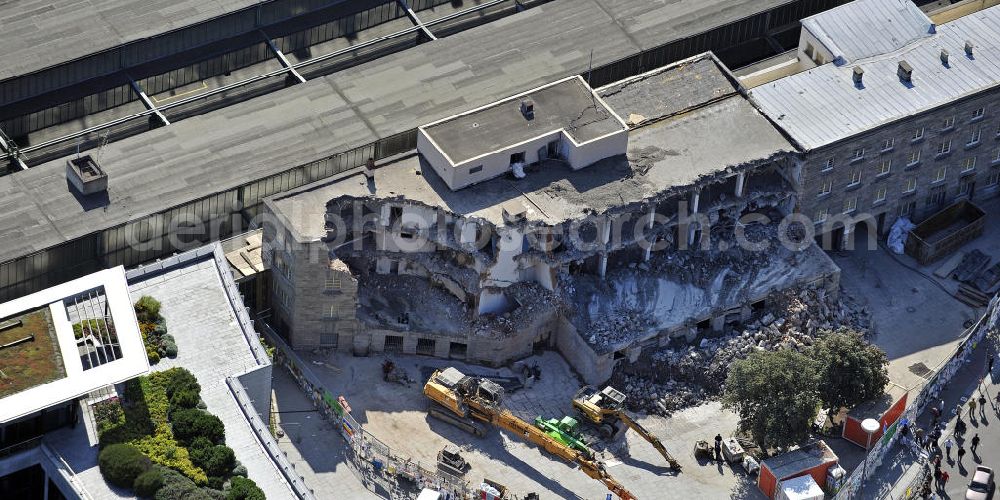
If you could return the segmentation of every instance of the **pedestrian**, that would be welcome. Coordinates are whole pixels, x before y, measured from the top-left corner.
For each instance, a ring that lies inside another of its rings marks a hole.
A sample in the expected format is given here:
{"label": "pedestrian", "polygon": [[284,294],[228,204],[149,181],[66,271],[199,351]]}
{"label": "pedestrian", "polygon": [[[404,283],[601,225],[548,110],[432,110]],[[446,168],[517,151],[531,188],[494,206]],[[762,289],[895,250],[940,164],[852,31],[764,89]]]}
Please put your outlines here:
{"label": "pedestrian", "polygon": [[954,443],[953,442],[951,438],[948,438],[945,442],[945,444],[946,456],[949,461],[951,460],[950,453]]}
{"label": "pedestrian", "polygon": [[985,411],[985,406],[987,402],[986,396],[981,393],[981,394],[978,400],[981,415],[984,420],[986,418]]}
{"label": "pedestrian", "polygon": [[993,354],[990,354],[988,358],[987,370],[987,374],[991,374],[992,373],[995,359]]}
{"label": "pedestrian", "polygon": [[960,445],[959,444],[957,453],[958,459],[958,463],[961,464],[963,458],[966,453],[966,451],[964,447]]}
{"label": "pedestrian", "polygon": [[714,446],[715,458],[716,462],[722,462],[721,446],[719,442],[716,442]]}
{"label": "pedestrian", "polygon": [[918,445],[922,448],[924,447],[925,443],[924,439],[925,433],[923,429],[918,427],[915,432],[915,434],[917,441]]}
{"label": "pedestrian", "polygon": [[932,417],[932,426],[936,426],[940,418],[941,414],[941,410],[937,407],[932,407],[930,410]]}
{"label": "pedestrian", "polygon": [[942,471],[941,480],[941,486],[942,490],[946,490],[946,485],[950,477],[949,473],[946,471]]}
{"label": "pedestrian", "polygon": [[976,401],[974,399],[970,399],[968,403],[968,408],[969,408],[968,412],[970,419],[975,418]]}
{"label": "pedestrian", "polygon": [[942,469],[939,467],[935,467],[934,474],[934,484],[935,488],[940,489],[941,485],[941,481],[943,473]]}
{"label": "pedestrian", "polygon": [[973,453],[975,453],[980,442],[980,438],[978,434],[977,432],[971,440],[971,444],[970,448]]}
{"label": "pedestrian", "polygon": [[967,428],[964,419],[963,421],[960,414],[957,418],[955,426],[955,434],[958,436],[963,436]]}

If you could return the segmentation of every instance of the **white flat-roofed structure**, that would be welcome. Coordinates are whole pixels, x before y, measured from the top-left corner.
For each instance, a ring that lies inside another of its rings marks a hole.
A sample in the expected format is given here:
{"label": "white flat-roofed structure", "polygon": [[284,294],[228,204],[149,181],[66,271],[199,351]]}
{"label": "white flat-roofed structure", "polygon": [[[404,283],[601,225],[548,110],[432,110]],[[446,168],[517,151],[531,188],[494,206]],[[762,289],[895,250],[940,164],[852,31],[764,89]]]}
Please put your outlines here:
{"label": "white flat-roofed structure", "polygon": [[[106,386],[117,384],[149,372],[149,365],[130,296],[123,266],[91,274],[8,302],[0,304],[0,323],[30,312],[47,310],[54,331],[56,362],[62,364],[63,372],[53,380],[21,390],[0,399],[0,423],[5,423],[74,399]],[[94,321],[101,333],[83,335],[80,340],[75,337],[73,323]]]}
{"label": "white flat-roofed structure", "polygon": [[529,165],[550,159],[564,161],[575,171],[608,157],[625,154],[628,144],[628,127],[579,76],[573,76],[418,128],[417,149],[429,164],[453,191],[506,173],[516,164]]}

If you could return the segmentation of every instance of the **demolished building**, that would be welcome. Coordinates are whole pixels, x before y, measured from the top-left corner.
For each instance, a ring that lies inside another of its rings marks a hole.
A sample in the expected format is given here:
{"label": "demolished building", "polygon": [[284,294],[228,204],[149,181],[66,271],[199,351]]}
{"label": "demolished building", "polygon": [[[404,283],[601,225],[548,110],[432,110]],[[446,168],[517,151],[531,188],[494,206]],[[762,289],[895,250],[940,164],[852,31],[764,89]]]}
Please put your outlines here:
{"label": "demolished building", "polygon": [[789,154],[794,147],[748,102],[740,85],[712,54],[705,53],[593,91],[579,78],[569,78],[421,128],[417,154],[370,166],[367,172],[311,185],[265,202],[263,257],[273,272],[274,322],[295,348],[334,348],[355,353],[400,352],[457,358],[497,365],[521,358],[542,347],[558,348],[588,383],[603,382],[622,360],[636,360],[644,348],[693,341],[725,331],[727,324],[748,322],[775,292],[808,285],[836,294],[840,271],[812,241],[811,225],[788,220],[797,203]]}

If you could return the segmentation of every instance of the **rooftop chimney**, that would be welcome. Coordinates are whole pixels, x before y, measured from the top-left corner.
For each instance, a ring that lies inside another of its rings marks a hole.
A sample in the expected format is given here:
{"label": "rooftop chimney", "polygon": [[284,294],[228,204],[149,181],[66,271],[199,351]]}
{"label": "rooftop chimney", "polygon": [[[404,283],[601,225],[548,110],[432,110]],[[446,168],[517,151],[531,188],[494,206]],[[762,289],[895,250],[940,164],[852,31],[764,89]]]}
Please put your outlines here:
{"label": "rooftop chimney", "polygon": [[530,120],[534,118],[534,104],[533,100],[529,98],[521,99],[520,108],[522,113],[526,119]]}
{"label": "rooftop chimney", "polygon": [[852,74],[854,84],[859,87],[862,86],[863,81],[864,69],[858,65],[853,68],[853,76]]}
{"label": "rooftop chimney", "polygon": [[971,40],[966,40],[964,48],[965,52],[968,57],[973,57],[973,52],[974,46]]}
{"label": "rooftop chimney", "polygon": [[899,62],[898,67],[897,74],[902,81],[907,82],[912,82],[912,74],[913,70],[910,64],[904,60]]}
{"label": "rooftop chimney", "polygon": [[67,165],[66,169],[68,182],[82,195],[89,195],[107,190],[108,182],[108,176],[92,157],[88,155],[67,160]]}
{"label": "rooftop chimney", "polygon": [[949,64],[949,53],[946,49],[942,49],[940,53],[940,59],[942,64],[947,67]]}

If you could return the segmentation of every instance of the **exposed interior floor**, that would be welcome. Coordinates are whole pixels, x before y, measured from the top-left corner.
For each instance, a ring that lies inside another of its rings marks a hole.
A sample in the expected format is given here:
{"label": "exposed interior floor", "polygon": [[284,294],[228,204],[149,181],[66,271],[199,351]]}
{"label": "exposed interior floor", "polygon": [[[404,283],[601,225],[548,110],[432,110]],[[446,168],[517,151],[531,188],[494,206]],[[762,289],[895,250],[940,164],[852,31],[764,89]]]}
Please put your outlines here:
{"label": "exposed interior floor", "polygon": [[[452,365],[467,373],[513,375],[507,368],[499,370],[452,361],[416,356],[395,356],[391,359],[414,380],[409,386],[381,381],[381,357],[354,357],[342,354],[302,353],[304,359],[326,387],[347,399],[355,417],[365,429],[398,453],[433,468],[437,451],[451,442],[461,447],[463,457],[472,464],[464,479],[475,485],[485,477],[500,481],[518,495],[537,492],[544,498],[603,498],[607,492],[603,485],[548,454],[504,432],[492,430],[482,439],[426,415],[428,401],[422,394],[425,371]],[[729,436],[736,428],[736,415],[723,410],[717,402],[679,412],[669,419],[642,416],[639,421],[662,440],[684,469],[680,475],[673,474],[653,447],[632,432],[626,432],[624,440],[598,446],[611,474],[640,498],[659,498],[667,489],[678,498],[764,498],[740,469],[695,460],[692,452],[695,440],[710,439],[717,431]],[[282,428],[288,437],[279,441],[312,488],[342,483],[340,491],[354,492],[355,484],[344,484],[352,472],[339,451],[332,454],[325,450],[341,450],[347,445],[335,432],[320,432],[316,413],[294,411],[312,407],[304,398],[285,396],[276,390],[278,409]],[[537,362],[542,370],[541,379],[531,387],[507,395],[507,407],[521,418],[531,421],[540,414],[548,418],[572,415],[571,399],[581,383],[558,353],[548,352],[528,359],[529,364]],[[290,389],[292,383],[286,371],[275,369],[275,389]],[[322,449],[326,456],[315,461]]]}

